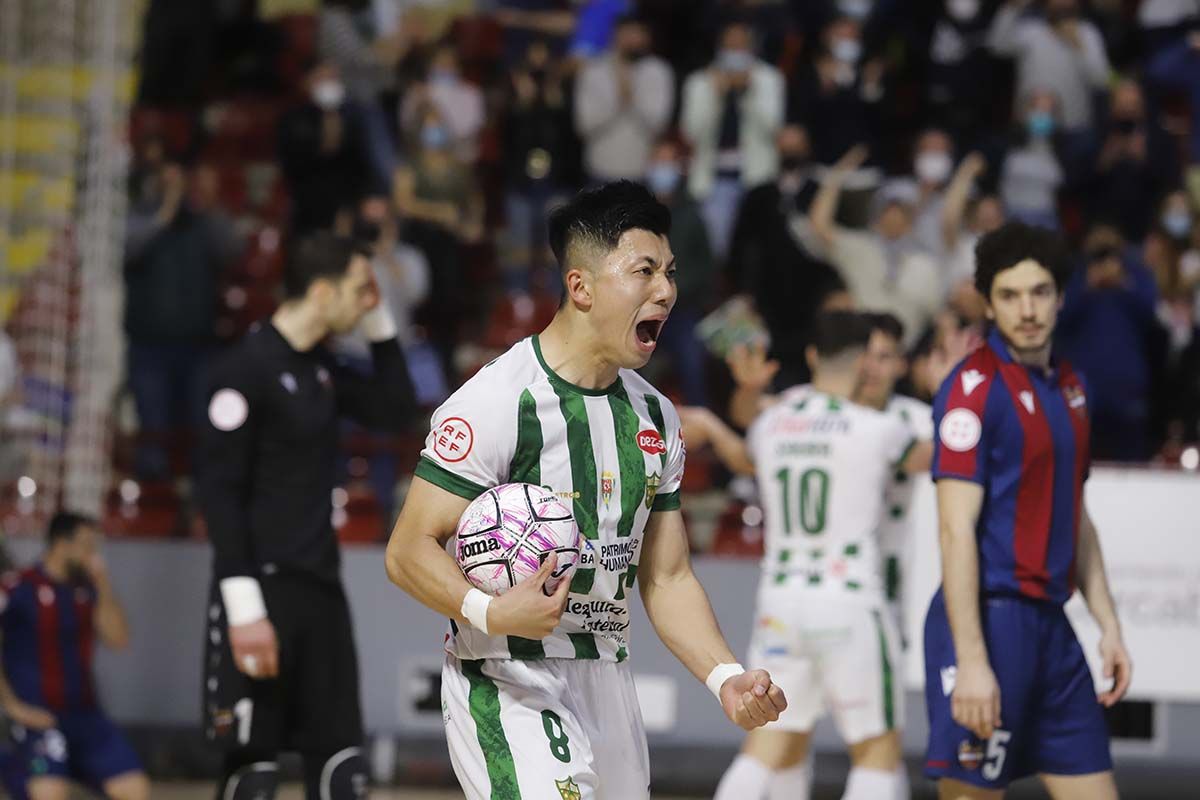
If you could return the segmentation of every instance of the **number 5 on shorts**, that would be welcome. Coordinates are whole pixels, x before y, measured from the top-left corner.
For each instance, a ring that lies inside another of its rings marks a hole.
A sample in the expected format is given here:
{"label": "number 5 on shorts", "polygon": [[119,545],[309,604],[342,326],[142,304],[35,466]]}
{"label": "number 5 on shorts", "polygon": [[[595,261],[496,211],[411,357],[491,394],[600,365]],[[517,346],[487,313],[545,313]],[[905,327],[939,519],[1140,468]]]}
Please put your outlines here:
{"label": "number 5 on shorts", "polygon": [[1007,745],[1012,736],[1011,732],[1000,729],[995,729],[988,742],[986,756],[981,772],[983,777],[989,781],[993,781],[999,778],[1006,757]]}
{"label": "number 5 on shorts", "polygon": [[552,710],[547,709],[542,712],[543,727],[549,741],[550,752],[560,761],[564,763],[569,763],[571,759],[568,736],[562,726],[560,717]]}

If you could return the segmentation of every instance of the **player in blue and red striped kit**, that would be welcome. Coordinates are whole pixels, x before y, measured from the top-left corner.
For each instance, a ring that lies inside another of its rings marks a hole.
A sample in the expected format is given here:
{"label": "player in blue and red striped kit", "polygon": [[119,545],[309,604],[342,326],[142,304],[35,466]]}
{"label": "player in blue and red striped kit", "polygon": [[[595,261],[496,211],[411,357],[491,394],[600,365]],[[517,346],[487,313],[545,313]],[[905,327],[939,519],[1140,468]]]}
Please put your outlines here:
{"label": "player in blue and red striped kit", "polygon": [[[1067,363],[1051,357],[1052,336],[1070,263],[1056,234],[1013,222],[982,238],[976,249],[976,286],[986,299],[993,329],[985,344],[963,361],[944,382],[934,404],[935,454],[932,472],[937,484],[943,584],[930,605],[925,627],[926,697],[931,726],[925,773],[939,781],[940,798],[999,798],[1010,781],[1037,773],[1055,800],[1114,800],[1117,796],[1102,705],[1112,706],[1127,690],[1132,672],[1108,585],[1095,528],[1081,497],[1089,466],[1089,417],[1085,384]],[[1061,607],[1078,587],[1103,633],[1099,652],[1112,687],[1097,696],[1085,657]]]}
{"label": "player in blue and red striped kit", "polygon": [[106,567],[96,547],[97,531],[89,520],[73,514],[59,513],[50,522],[43,561],[21,572],[9,573],[0,578],[0,616],[2,671],[0,675],[0,705],[11,724],[12,750],[4,760],[4,781],[11,796],[33,800],[66,800],[71,779],[86,783],[114,800],[145,800],[149,795],[149,782],[133,749],[97,704],[92,673],[93,642],[97,639],[108,647],[124,647],[128,640],[128,625],[110,585]]}

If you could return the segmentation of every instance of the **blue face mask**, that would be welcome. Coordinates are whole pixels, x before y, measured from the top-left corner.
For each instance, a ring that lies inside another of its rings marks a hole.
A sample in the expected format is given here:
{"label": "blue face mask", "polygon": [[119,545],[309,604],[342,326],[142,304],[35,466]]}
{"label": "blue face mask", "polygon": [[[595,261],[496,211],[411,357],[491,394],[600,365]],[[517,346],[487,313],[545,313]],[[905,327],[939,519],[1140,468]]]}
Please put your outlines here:
{"label": "blue face mask", "polygon": [[646,175],[646,184],[655,195],[671,195],[679,185],[682,175],[680,170],[674,163],[660,162],[650,166]]}
{"label": "blue face mask", "polygon": [[455,83],[458,76],[454,71],[442,69],[434,69],[429,72],[428,80],[431,84],[438,85],[449,85]]}
{"label": "blue face mask", "polygon": [[1167,233],[1176,239],[1183,239],[1187,238],[1191,231],[1192,223],[1191,217],[1186,211],[1180,210],[1172,210],[1164,213],[1161,219],[1162,224]]}
{"label": "blue face mask", "polygon": [[440,125],[425,125],[421,131],[421,141],[423,146],[428,149],[442,149],[449,145],[450,137],[447,127]]}
{"label": "blue face mask", "polygon": [[1028,130],[1030,135],[1036,138],[1045,138],[1050,136],[1054,132],[1055,122],[1053,116],[1046,112],[1037,111],[1030,114],[1027,120]]}

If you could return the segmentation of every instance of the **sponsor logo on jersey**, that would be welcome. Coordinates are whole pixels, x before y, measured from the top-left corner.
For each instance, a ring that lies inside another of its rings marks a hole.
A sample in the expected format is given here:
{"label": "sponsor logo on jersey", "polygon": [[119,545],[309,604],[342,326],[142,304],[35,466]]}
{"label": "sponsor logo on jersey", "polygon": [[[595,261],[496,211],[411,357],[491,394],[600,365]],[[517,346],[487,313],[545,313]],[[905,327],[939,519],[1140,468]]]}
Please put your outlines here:
{"label": "sponsor logo on jersey", "polygon": [[956,684],[956,675],[957,669],[955,665],[952,665],[941,668],[940,673],[942,689],[944,696],[949,697],[952,693]]}
{"label": "sponsor logo on jersey", "polygon": [[660,475],[656,473],[646,477],[645,488],[645,506],[648,510],[651,508],[660,483]]}
{"label": "sponsor logo on jersey", "polygon": [[602,499],[605,506],[608,506],[614,489],[615,481],[613,473],[609,471],[603,471],[601,477],[600,486]]}
{"label": "sponsor logo on jersey", "polygon": [[984,748],[982,742],[967,739],[962,741],[959,746],[957,755],[959,763],[964,769],[971,770],[977,769],[980,765],[983,759]]}
{"label": "sponsor logo on jersey", "polygon": [[555,780],[555,785],[559,792],[562,800],[581,800],[582,794],[579,785],[571,778],[569,777],[563,780]]}
{"label": "sponsor logo on jersey", "polygon": [[972,410],[964,408],[955,408],[946,413],[939,427],[939,436],[943,445],[949,449],[958,452],[967,452],[976,446],[980,440],[982,428],[980,419]]}
{"label": "sponsor logo on jersey", "polygon": [[968,396],[987,379],[979,370],[972,369],[963,372],[961,375],[961,380],[964,396]]}
{"label": "sponsor logo on jersey", "polygon": [[653,456],[660,456],[666,453],[666,448],[661,435],[656,430],[646,429],[637,433],[636,438],[636,442],[639,448],[646,453]]}
{"label": "sponsor logo on jersey", "polygon": [[501,549],[500,543],[496,538],[487,537],[464,543],[460,546],[463,557],[469,558],[481,555]]}
{"label": "sponsor logo on jersey", "polygon": [[467,421],[459,417],[450,417],[443,421],[431,434],[434,452],[445,461],[455,463],[464,460],[470,452],[473,445],[473,429]]}
{"label": "sponsor logo on jersey", "polygon": [[625,570],[631,561],[635,548],[636,541],[630,538],[616,543],[600,545],[600,561],[608,571],[617,572]]}
{"label": "sponsor logo on jersey", "polygon": [[1032,391],[1024,390],[1019,393],[1019,399],[1022,404],[1031,415],[1035,413],[1034,397]]}

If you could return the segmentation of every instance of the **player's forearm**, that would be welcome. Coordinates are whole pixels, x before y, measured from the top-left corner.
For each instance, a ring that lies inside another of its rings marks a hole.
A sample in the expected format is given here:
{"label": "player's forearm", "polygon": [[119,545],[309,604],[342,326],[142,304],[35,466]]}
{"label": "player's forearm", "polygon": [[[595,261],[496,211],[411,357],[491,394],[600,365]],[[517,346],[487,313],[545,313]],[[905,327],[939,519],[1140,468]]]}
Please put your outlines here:
{"label": "player's forearm", "polygon": [[730,402],[730,418],[733,423],[744,429],[749,427],[761,410],[764,394],[762,389],[738,385],[732,395]]}
{"label": "player's forearm", "polygon": [[944,599],[958,663],[987,663],[988,656],[980,619],[978,561],[977,545],[973,528],[964,530],[950,523],[942,522],[940,529]]}
{"label": "player's forearm", "polygon": [[1078,559],[1080,571],[1080,590],[1096,622],[1105,633],[1120,631],[1120,626],[1107,578],[1106,571],[1096,529],[1090,518],[1085,512],[1080,526]]}
{"label": "player's forearm", "polygon": [[[462,614],[463,601],[470,588],[459,567],[436,540],[430,536],[400,537],[393,535],[385,556],[387,574],[391,581],[415,599],[441,615],[453,618],[462,624],[466,622]],[[398,544],[402,539],[405,545]]]}
{"label": "player's forearm", "polygon": [[97,586],[98,597],[95,614],[96,627],[101,640],[105,646],[115,649],[122,649],[129,645],[130,631],[127,618],[119,601],[110,586]]}
{"label": "player's forearm", "polygon": [[685,573],[658,580],[642,580],[641,595],[647,615],[660,639],[675,656],[699,681],[704,682],[717,664],[736,662],[735,658],[720,630],[706,593],[690,568]]}

